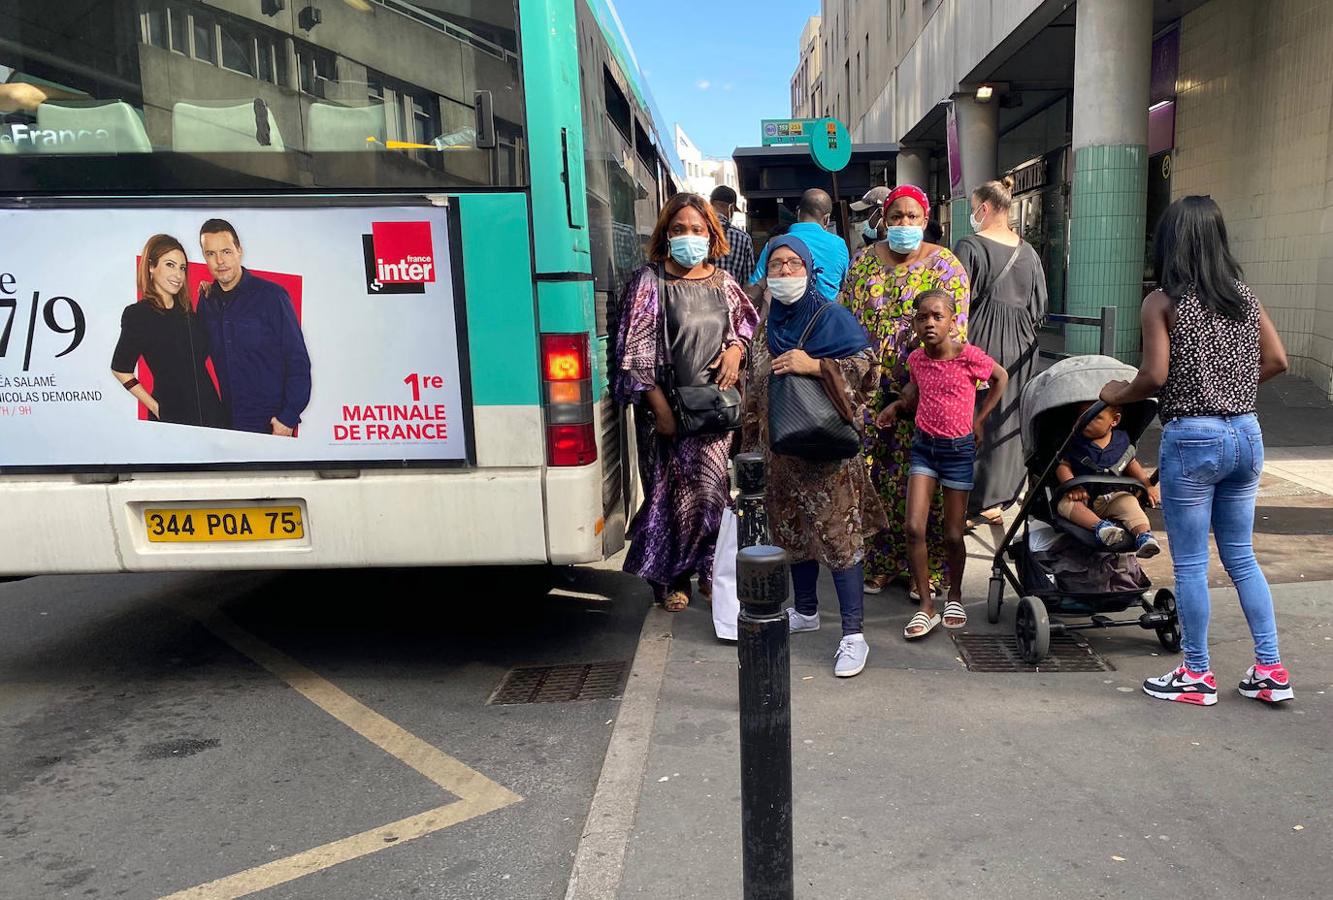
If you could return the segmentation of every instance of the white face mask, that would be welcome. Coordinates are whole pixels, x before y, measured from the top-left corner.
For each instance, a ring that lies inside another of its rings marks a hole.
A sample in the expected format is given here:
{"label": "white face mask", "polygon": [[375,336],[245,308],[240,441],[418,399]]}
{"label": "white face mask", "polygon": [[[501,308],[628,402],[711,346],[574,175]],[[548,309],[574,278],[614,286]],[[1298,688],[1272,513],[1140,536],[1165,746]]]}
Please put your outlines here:
{"label": "white face mask", "polygon": [[799,277],[791,277],[769,278],[767,282],[769,290],[774,299],[785,305],[790,305],[800,300],[807,293],[808,283],[808,275]]}
{"label": "white face mask", "polygon": [[985,222],[985,216],[983,212],[984,207],[978,207],[977,212],[969,214],[969,222],[973,232],[980,232]]}

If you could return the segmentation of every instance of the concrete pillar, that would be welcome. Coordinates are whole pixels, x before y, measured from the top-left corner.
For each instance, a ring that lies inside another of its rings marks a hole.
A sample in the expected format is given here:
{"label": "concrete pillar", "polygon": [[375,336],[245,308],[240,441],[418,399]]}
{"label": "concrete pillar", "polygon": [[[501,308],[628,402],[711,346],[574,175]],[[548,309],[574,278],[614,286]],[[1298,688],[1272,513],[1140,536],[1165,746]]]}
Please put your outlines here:
{"label": "concrete pillar", "polygon": [[963,196],[950,202],[951,216],[950,240],[954,244],[972,232],[970,224],[970,195],[975,188],[998,177],[998,96],[984,103],[977,102],[974,94],[956,94],[953,99],[958,131],[962,168]]}
{"label": "concrete pillar", "polygon": [[[1127,362],[1137,362],[1140,350],[1139,308],[1141,303],[1146,227],[1147,153],[1153,0],[1080,1],[1077,8],[1073,140],[1074,162],[1071,223],[1068,310],[1073,315],[1097,316],[1105,305],[1117,307],[1116,355]],[[1066,345],[1069,353],[1095,353],[1098,345],[1096,328],[1069,326]]]}
{"label": "concrete pillar", "polygon": [[899,185],[910,184],[925,190],[929,189],[929,154],[926,150],[911,148],[900,148],[896,158],[896,176],[895,183]]}

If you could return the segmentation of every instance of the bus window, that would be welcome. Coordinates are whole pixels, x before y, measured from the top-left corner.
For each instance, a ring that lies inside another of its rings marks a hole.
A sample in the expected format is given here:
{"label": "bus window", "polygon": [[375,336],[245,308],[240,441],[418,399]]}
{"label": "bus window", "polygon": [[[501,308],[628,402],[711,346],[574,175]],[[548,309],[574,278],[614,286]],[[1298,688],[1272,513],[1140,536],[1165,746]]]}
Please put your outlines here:
{"label": "bus window", "polygon": [[[521,186],[527,182],[527,142],[518,50],[516,3],[493,0],[368,0],[356,3],[228,3],[225,10],[197,0],[110,0],[92,5],[18,0],[0,5],[0,184],[25,194],[120,190],[197,193],[206,190],[287,188],[418,190],[470,186]],[[490,91],[497,146],[477,148],[476,92]]]}

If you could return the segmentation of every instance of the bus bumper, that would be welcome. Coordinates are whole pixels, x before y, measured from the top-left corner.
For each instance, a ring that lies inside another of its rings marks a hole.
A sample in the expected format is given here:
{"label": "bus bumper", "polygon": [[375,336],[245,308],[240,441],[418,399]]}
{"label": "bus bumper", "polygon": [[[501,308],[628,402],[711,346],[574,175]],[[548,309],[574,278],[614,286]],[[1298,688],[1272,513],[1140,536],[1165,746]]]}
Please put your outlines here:
{"label": "bus bumper", "polygon": [[[0,481],[6,514],[0,518],[0,576],[55,573],[304,568],[496,565],[588,562],[602,559],[599,467],[563,470],[533,468],[395,472],[362,471],[357,477],[320,477],[311,472],[262,474],[265,496],[233,475],[183,474],[142,475],[115,484],[82,484],[70,478]],[[143,513],[145,507],[294,505],[301,506],[306,532],[299,540],[189,543],[150,543]]]}

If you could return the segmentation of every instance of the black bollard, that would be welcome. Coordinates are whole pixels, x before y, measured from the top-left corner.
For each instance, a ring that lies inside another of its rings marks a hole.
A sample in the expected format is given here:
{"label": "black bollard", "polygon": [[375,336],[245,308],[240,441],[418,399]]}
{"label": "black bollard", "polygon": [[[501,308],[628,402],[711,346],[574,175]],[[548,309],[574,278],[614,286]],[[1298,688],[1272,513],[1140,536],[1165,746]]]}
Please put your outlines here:
{"label": "black bollard", "polygon": [[740,549],[737,561],[737,586],[740,603],[738,634],[743,872],[743,900],[790,900],[794,897],[790,677],[787,615],[783,606],[788,597],[789,563],[784,549],[762,545]]}
{"label": "black bollard", "polygon": [[769,543],[769,531],[764,503],[765,479],[764,454],[752,452],[737,455],[734,462],[737,486],[739,493],[736,504],[738,524],[738,546],[741,548]]}

